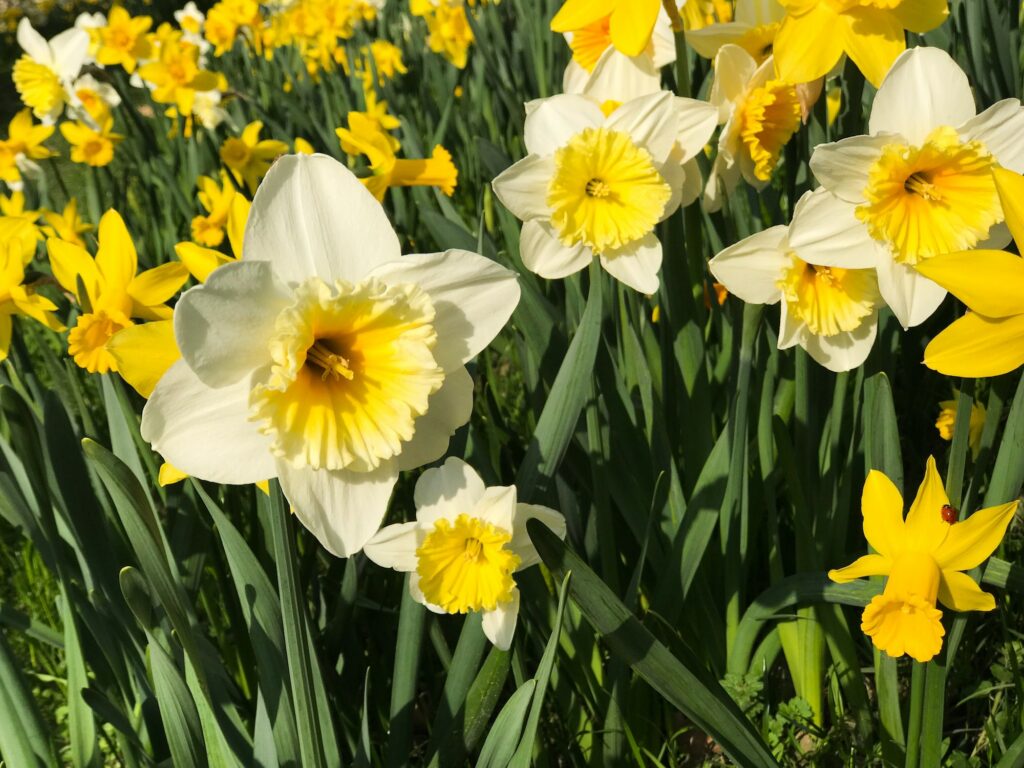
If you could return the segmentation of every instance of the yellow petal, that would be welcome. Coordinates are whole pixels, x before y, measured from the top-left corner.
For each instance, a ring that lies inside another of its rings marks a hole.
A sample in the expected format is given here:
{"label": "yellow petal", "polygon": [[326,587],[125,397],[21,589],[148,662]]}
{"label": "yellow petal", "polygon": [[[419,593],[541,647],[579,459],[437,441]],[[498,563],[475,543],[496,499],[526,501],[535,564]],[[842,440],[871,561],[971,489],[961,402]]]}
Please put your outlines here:
{"label": "yellow petal", "polygon": [[188,474],[183,472],[165,461],[161,466],[159,472],[158,481],[160,486],[166,486],[180,482],[187,478]]}
{"label": "yellow petal", "polygon": [[904,547],[903,499],[898,489],[886,475],[876,470],[872,470],[866,479],[862,495],[863,530],[868,543],[881,555],[890,559],[896,556]]}
{"label": "yellow petal", "polygon": [[172,320],[164,320],[130,326],[113,334],[107,343],[106,348],[117,362],[117,369],[123,378],[144,397],[148,398],[159,380],[175,361],[181,357],[175,340]]}
{"label": "yellow petal", "polygon": [[924,362],[926,366],[946,375],[973,378],[996,376],[1012,371],[1024,364],[1024,315],[1000,319],[989,319],[974,313],[968,313],[941,332],[926,348]]}
{"label": "yellow petal", "polygon": [[589,25],[611,14],[616,5],[616,0],[567,0],[552,19],[550,27],[553,32],[571,32]]}
{"label": "yellow petal", "polygon": [[929,456],[924,477],[906,518],[904,533],[906,539],[917,551],[934,553],[946,537],[951,526],[942,519],[942,507],[950,503],[944,488],[943,481],[937,470],[934,457]]}
{"label": "yellow petal", "polygon": [[996,188],[1000,198],[1006,222],[1020,251],[1024,254],[1024,176],[997,166],[993,171]]}
{"label": "yellow petal", "polygon": [[0,361],[6,360],[8,356],[10,343],[12,335],[12,327],[13,325],[11,316],[6,314],[0,314]]}
{"label": "yellow petal", "polygon": [[124,290],[134,277],[137,269],[137,255],[135,247],[122,218],[117,211],[110,209],[101,218],[98,229],[99,241],[99,249],[96,256],[96,263],[103,281],[108,287]]}
{"label": "yellow petal", "polygon": [[1001,541],[1006,529],[1018,508],[1019,501],[1015,500],[1006,504],[977,511],[963,521],[949,525],[949,531],[943,543],[933,554],[943,571],[948,570],[960,571],[975,568],[991,555]]}
{"label": "yellow petal", "polygon": [[226,229],[233,256],[237,259],[242,259],[243,236],[251,204],[252,203],[239,193],[233,198],[227,220]]}
{"label": "yellow petal", "polygon": [[819,3],[812,9],[800,16],[789,15],[783,22],[774,42],[775,67],[779,79],[796,84],[810,82],[824,76],[838,61],[843,52],[843,39],[836,28],[839,23],[838,14],[825,3]]}
{"label": "yellow petal", "polygon": [[188,270],[184,264],[177,262],[169,262],[144,272],[135,277],[128,286],[128,293],[136,303],[145,307],[155,307],[168,301],[182,286],[188,278]]}
{"label": "yellow petal", "polygon": [[828,572],[829,579],[838,583],[843,583],[867,576],[888,575],[891,565],[889,559],[877,554],[869,554],[859,558],[848,566],[838,569],[833,569]]}
{"label": "yellow petal", "polygon": [[902,2],[892,11],[904,28],[919,34],[932,30],[941,25],[949,17],[949,12],[947,0],[915,0],[911,2]]}
{"label": "yellow petal", "polygon": [[[54,238],[48,238],[47,243],[47,248],[52,271],[54,276],[63,288],[70,293],[78,295],[77,277],[81,276],[87,292],[90,299],[96,298],[99,281],[99,274],[94,261],[84,249],[76,245]],[[79,296],[79,303],[84,299]]]}
{"label": "yellow petal", "polygon": [[906,46],[904,30],[900,22],[892,12],[874,8],[864,7],[852,9],[841,15],[843,23],[840,30],[835,30],[830,33],[842,37],[845,50],[856,64],[867,80],[875,86],[879,87],[896,58],[904,51]]}
{"label": "yellow petal", "polygon": [[609,32],[613,46],[622,53],[628,56],[639,56],[649,44],[661,5],[657,0],[629,0],[620,2],[611,16]]}
{"label": "yellow petal", "polygon": [[991,594],[983,591],[971,577],[955,570],[942,571],[939,589],[938,598],[943,605],[953,610],[960,611],[989,611],[995,609],[995,600]]}
{"label": "yellow petal", "polygon": [[191,242],[182,242],[175,245],[175,252],[182,263],[198,282],[205,282],[211,272],[223,264],[228,263],[232,260],[218,251],[203,247]]}
{"label": "yellow petal", "polygon": [[918,271],[952,293],[972,310],[990,318],[1003,318],[1024,313],[1024,259],[1003,251],[978,250],[939,255],[925,260],[916,265]]}

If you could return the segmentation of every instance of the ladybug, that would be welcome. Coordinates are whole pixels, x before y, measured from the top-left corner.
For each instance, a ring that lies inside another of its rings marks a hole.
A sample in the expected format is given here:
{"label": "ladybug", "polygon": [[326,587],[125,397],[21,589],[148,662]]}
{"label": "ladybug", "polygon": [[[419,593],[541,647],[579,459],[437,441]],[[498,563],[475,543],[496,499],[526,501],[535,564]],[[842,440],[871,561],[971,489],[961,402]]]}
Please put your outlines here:
{"label": "ladybug", "polygon": [[941,516],[944,521],[949,524],[953,524],[957,522],[958,518],[958,513],[957,509],[948,504],[944,504],[941,509]]}

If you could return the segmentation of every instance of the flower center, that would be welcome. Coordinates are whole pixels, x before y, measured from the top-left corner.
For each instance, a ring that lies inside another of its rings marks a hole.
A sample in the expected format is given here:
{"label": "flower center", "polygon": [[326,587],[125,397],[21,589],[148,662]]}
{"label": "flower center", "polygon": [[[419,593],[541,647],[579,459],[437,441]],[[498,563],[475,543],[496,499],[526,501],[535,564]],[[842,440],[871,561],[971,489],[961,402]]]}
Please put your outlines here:
{"label": "flower center", "polygon": [[313,278],[297,288],[295,304],[280,313],[270,345],[273,366],[254,386],[250,396],[251,418],[261,423],[261,431],[273,437],[273,452],[295,466],[368,471],[399,454],[403,444],[413,438],[416,418],[427,412],[429,396],[439,389],[445,378],[431,351],[435,344],[434,309],[427,294],[414,285],[387,285],[373,278],[355,286],[340,280],[332,286]]}
{"label": "flower center", "polygon": [[736,44],[748,52],[759,65],[773,53],[774,41],[780,26],[779,22],[759,25],[746,31]]}
{"label": "flower center", "polygon": [[912,265],[937,254],[970,249],[987,237],[991,227],[1004,219],[991,171],[996,162],[980,141],[963,142],[955,129],[941,126],[931,133],[920,148],[895,143],[885,147],[869,171],[868,184],[864,191],[865,203],[856,209],[856,216],[865,223],[873,237],[888,244],[897,262]]}
{"label": "flower center", "polygon": [[803,322],[813,334],[824,336],[834,336],[840,333],[854,331],[874,312],[879,296],[873,270],[863,269],[848,269],[811,265],[801,260],[795,254],[791,254],[792,265],[785,273],[779,283],[789,313]]}
{"label": "flower center", "polygon": [[555,153],[555,171],[549,184],[547,202],[552,210],[552,223],[564,244],[570,246],[582,243],[599,253],[619,248],[646,236],[659,221],[671,196],[671,189],[657,169],[649,153],[635,144],[627,133],[602,128],[588,128],[572,137],[569,142]]}
{"label": "flower center", "polygon": [[110,371],[117,371],[117,364],[115,359],[106,348],[106,344],[115,333],[133,324],[130,319],[119,312],[111,314],[101,309],[94,312],[80,315],[75,326],[70,331],[68,337],[68,352],[79,366],[93,373],[106,373]]}
{"label": "flower center", "polygon": [[611,46],[610,27],[610,15],[572,33],[570,45],[572,52],[573,59],[588,72],[592,72],[600,57],[607,48]]}
{"label": "flower center", "polygon": [[251,154],[250,149],[244,141],[236,137],[231,137],[226,140],[222,148],[222,160],[230,167],[239,168],[244,167],[250,162]]}
{"label": "flower center", "polygon": [[499,603],[510,601],[515,584],[512,574],[520,563],[519,557],[505,547],[511,540],[511,532],[466,514],[460,514],[454,521],[440,519],[416,551],[420,587],[428,602],[452,613],[495,609]]}
{"label": "flower center", "polygon": [[782,149],[799,127],[801,118],[801,109],[795,86],[778,80],[773,80],[751,91],[740,108],[739,119],[740,136],[754,164],[754,176],[763,181],[768,181],[777,164]]}
{"label": "flower center", "polygon": [[905,552],[895,559],[883,593],[873,598],[862,614],[861,628],[879,649],[894,657],[899,657],[905,653],[922,663],[930,660],[941,648],[942,638],[945,633],[941,621],[941,612],[935,605],[939,587],[940,568],[930,554],[918,552]]}

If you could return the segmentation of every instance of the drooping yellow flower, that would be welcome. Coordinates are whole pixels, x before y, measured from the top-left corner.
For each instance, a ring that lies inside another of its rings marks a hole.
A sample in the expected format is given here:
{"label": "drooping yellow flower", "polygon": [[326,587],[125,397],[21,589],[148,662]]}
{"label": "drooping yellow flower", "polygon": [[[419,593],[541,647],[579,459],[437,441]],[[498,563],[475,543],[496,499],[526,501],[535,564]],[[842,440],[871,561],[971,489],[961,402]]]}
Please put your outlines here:
{"label": "drooping yellow flower", "polygon": [[152,18],[148,16],[133,17],[122,6],[114,6],[109,13],[106,26],[93,30],[98,39],[96,58],[99,63],[108,66],[120,65],[129,73],[134,72],[139,59],[148,59],[151,55],[151,46],[146,34],[152,24]]}
{"label": "drooping yellow flower", "polygon": [[221,171],[221,183],[207,176],[200,176],[197,182],[199,188],[198,199],[208,215],[200,215],[193,218],[191,224],[192,239],[200,245],[212,248],[218,247],[224,239],[224,228],[234,200],[238,192],[225,171]]}
{"label": "drooping yellow flower", "polygon": [[81,235],[92,230],[94,226],[82,220],[77,209],[77,198],[72,198],[60,214],[54,211],[44,210],[40,212],[47,225],[40,228],[46,237],[55,237],[83,248],[86,244]]}
{"label": "drooping yellow flower", "polygon": [[930,661],[940,650],[945,633],[936,601],[953,611],[987,611],[995,608],[994,596],[981,590],[975,581],[963,572],[979,566],[997,548],[1020,503],[1016,501],[981,510],[958,522],[947,522],[957,518],[946,508],[950,504],[933,458],[929,458],[924,479],[904,521],[903,499],[891,479],[872,469],[866,480],[862,498],[863,534],[876,553],[865,555],[847,567],[829,571],[829,579],[841,583],[867,576],[888,576],[883,593],[873,598],[862,614],[861,628],[878,649],[895,658],[906,654],[920,662]]}
{"label": "drooping yellow flower", "polygon": [[112,162],[116,144],[123,140],[124,136],[113,132],[113,116],[108,116],[104,122],[96,129],[83,122],[66,122],[60,125],[60,132],[72,147],[70,157],[73,162],[86,164],[95,167],[103,167]]}
{"label": "drooping yellow flower", "polygon": [[[951,292],[972,310],[946,328],[925,349],[924,365],[947,375],[976,378],[1000,375],[1014,370],[1024,364],[1024,259],[1004,251],[976,250],[937,256],[916,265],[917,271]],[[1024,176],[998,167],[993,170],[994,182],[1008,226],[1019,249],[1024,249]]]}
{"label": "drooping yellow flower", "polygon": [[63,331],[64,327],[53,314],[57,307],[48,299],[41,295],[35,293],[33,287],[24,285],[24,265],[19,244],[15,241],[0,242],[0,361],[7,359],[12,333],[12,318],[16,315],[26,317],[42,324],[55,331]]}
{"label": "drooping yellow flower", "polygon": [[551,21],[551,30],[560,33],[575,33],[599,22],[603,19],[608,18],[608,33],[615,48],[627,56],[639,56],[644,50],[650,41],[661,5],[660,0],[567,0]]}
{"label": "drooping yellow flower", "polygon": [[238,183],[245,183],[251,193],[255,192],[260,180],[266,173],[275,158],[288,152],[288,146],[285,142],[277,140],[260,140],[259,136],[263,126],[262,121],[253,121],[246,126],[240,137],[230,137],[224,141],[220,149],[220,157]]}
{"label": "drooping yellow flower", "polygon": [[136,275],[138,254],[120,215],[115,210],[108,210],[99,222],[99,244],[95,259],[78,245],[53,238],[47,239],[47,247],[54,276],[64,289],[75,296],[83,311],[68,336],[69,352],[79,366],[91,372],[105,373],[110,370],[117,370],[117,363],[105,345],[115,333],[133,324],[133,318],[152,320],[170,319],[172,311],[165,303],[181,288],[188,276],[186,268],[178,262],[164,264]]}
{"label": "drooping yellow flower", "polygon": [[197,92],[221,91],[226,89],[227,83],[223,75],[199,67],[199,47],[177,39],[169,39],[160,46],[159,58],[140,67],[139,74],[145,81],[154,85],[152,97],[157,103],[174,104],[181,116],[191,115]]}
{"label": "drooping yellow flower", "polygon": [[382,201],[388,188],[398,186],[436,186],[446,195],[451,196],[457,184],[458,170],[452,161],[450,153],[440,145],[435,146],[431,158],[415,159],[397,158],[395,154],[397,140],[389,134],[374,129],[369,122],[357,119],[354,123],[350,112],[349,129],[337,128],[336,133],[345,152],[352,155],[361,154],[366,156],[373,175],[361,180],[378,201]]}
{"label": "drooping yellow flower", "polygon": [[[980,444],[986,418],[986,408],[979,402],[973,402],[970,413],[968,437],[972,455],[976,458],[980,450]],[[940,412],[935,424],[941,438],[947,441],[952,441],[956,423],[957,399],[939,402]]]}
{"label": "drooping yellow flower", "polygon": [[21,180],[19,163],[52,157],[56,154],[42,145],[54,132],[54,126],[33,124],[31,110],[27,108],[17,113],[11,120],[8,126],[8,137],[0,142],[0,179],[11,187]]}
{"label": "drooping yellow flower", "polygon": [[870,83],[878,88],[895,59],[905,50],[905,30],[921,34],[940,26],[949,14],[946,0],[779,0],[788,12],[774,41],[774,53],[778,76],[790,82],[799,83],[810,82],[826,75],[835,65],[844,53],[848,54]]}

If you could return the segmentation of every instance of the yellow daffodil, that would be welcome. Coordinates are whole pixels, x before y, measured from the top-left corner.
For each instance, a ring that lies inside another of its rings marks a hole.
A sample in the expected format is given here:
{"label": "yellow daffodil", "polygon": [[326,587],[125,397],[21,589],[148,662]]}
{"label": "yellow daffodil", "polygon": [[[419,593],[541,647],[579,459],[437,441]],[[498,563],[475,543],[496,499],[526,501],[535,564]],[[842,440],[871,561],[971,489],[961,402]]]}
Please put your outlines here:
{"label": "yellow daffodil", "polygon": [[61,133],[71,146],[71,160],[76,163],[81,163],[96,167],[102,167],[111,163],[114,157],[115,145],[125,138],[121,135],[113,132],[113,117],[108,115],[98,129],[82,122],[66,122],[60,125]]}
{"label": "yellow daffodil", "polygon": [[219,184],[215,179],[201,175],[197,181],[199,191],[197,197],[207,214],[194,217],[191,223],[192,240],[201,245],[212,248],[218,247],[224,239],[224,228],[231,210],[233,200],[239,194],[225,171],[221,171],[221,179]]}
{"label": "yellow daffodil", "polygon": [[[970,413],[968,437],[972,455],[976,458],[980,450],[980,444],[986,418],[986,409],[980,402],[973,402]],[[939,402],[940,414],[935,423],[937,429],[941,438],[946,441],[952,441],[956,423],[957,399]]]}
{"label": "yellow daffodil", "polygon": [[431,51],[441,54],[445,59],[459,69],[465,68],[468,60],[468,51],[474,40],[474,36],[466,16],[466,9],[461,3],[448,0],[439,0],[424,16],[428,29],[427,44]]}
{"label": "yellow daffodil", "polygon": [[25,209],[25,198],[23,193],[16,191],[7,196],[0,196],[0,243],[17,243],[24,264],[28,264],[35,255],[37,243],[44,237],[36,223],[39,217],[39,211]]}
{"label": "yellow daffodil", "polygon": [[658,0],[567,0],[551,21],[551,30],[560,33],[574,33],[607,19],[608,34],[614,47],[627,56],[639,56],[649,44],[662,3]]}
{"label": "yellow daffodil", "polygon": [[301,137],[296,137],[293,142],[293,149],[296,154],[304,154],[308,155],[315,154],[315,149],[309,141]]}
{"label": "yellow daffodil", "polygon": [[517,503],[516,487],[486,486],[476,472],[463,461],[450,457],[441,467],[429,469],[420,476],[415,487],[416,520],[383,528],[364,546],[367,557],[379,565],[410,574],[409,584],[410,596],[436,613],[482,612],[483,633],[501,650],[509,649],[517,621],[520,598],[514,574],[541,561],[526,531],[526,521],[536,518],[562,539],[566,533],[565,519],[559,512],[542,506]]}
{"label": "yellow daffodil", "polygon": [[699,55],[712,60],[725,44],[733,44],[743,48],[760,66],[774,51],[774,41],[786,12],[779,0],[737,0],[735,14],[732,20],[721,21],[696,27],[689,23],[688,9],[700,7],[698,2],[687,3],[683,13],[687,26],[686,40]]}
{"label": "yellow daffodil", "polygon": [[94,33],[99,41],[95,59],[101,64],[108,66],[121,66],[129,73],[134,72],[139,59],[146,59],[151,57],[151,45],[146,35],[152,24],[152,17],[145,16],[133,17],[122,6],[114,6],[109,13],[106,26],[96,29]]}
{"label": "yellow daffodil", "polygon": [[[398,74],[406,74],[408,71],[402,59],[402,50],[394,44],[384,40],[375,40],[370,45],[367,51],[372,60],[379,82],[382,84],[388,80],[394,79]],[[364,67],[368,74],[370,69],[368,65]]]}
{"label": "yellow daffodil", "polygon": [[203,480],[242,485],[276,476],[298,519],[333,553],[344,557],[359,551],[380,526],[400,470],[418,467],[444,456],[451,434],[471,416],[473,383],[463,365],[487,345],[508,320],[520,297],[515,275],[484,257],[463,251],[404,257],[384,210],[344,166],[324,155],[287,155],[274,165],[255,197],[245,234],[245,260],[224,265],[182,296],[175,308],[175,336],[183,357],[159,381],[143,412],[142,435],[173,466]]}
{"label": "yellow daffodil", "polygon": [[103,373],[117,369],[117,363],[105,346],[116,332],[133,324],[133,318],[152,320],[170,319],[172,311],[165,303],[181,288],[188,276],[186,268],[180,263],[167,263],[136,275],[138,254],[120,215],[115,210],[108,210],[99,222],[99,246],[94,259],[80,246],[54,238],[47,239],[47,247],[54,276],[64,289],[75,296],[83,311],[68,336],[69,352],[79,366],[91,372]]}
{"label": "yellow daffodil", "polygon": [[111,110],[120,105],[121,101],[119,94],[110,84],[100,82],[90,75],[83,75],[74,82],[70,90],[70,99],[69,112],[71,116],[96,126],[102,125],[111,114]]}
{"label": "yellow daffodil", "polygon": [[698,31],[714,25],[721,25],[732,22],[738,11],[734,12],[732,0],[684,0],[680,5],[680,14],[687,32]]}
{"label": "yellow daffodil", "polygon": [[82,220],[77,209],[77,198],[72,198],[60,213],[42,209],[41,215],[46,223],[41,229],[43,234],[48,237],[55,237],[83,248],[86,244],[81,235],[93,230],[93,226]]}
{"label": "yellow daffodil", "polygon": [[[927,366],[944,374],[972,378],[995,376],[1012,371],[1024,364],[1024,259],[1004,251],[978,250],[937,256],[917,266],[918,271],[952,293],[971,310],[939,334],[926,348],[924,361]],[[993,171],[995,186],[1005,213],[1006,221],[1019,249],[1024,249],[1024,176],[996,167]]]}
{"label": "yellow daffodil", "polygon": [[1018,172],[1024,171],[1024,110],[1017,99],[1004,99],[978,115],[968,78],[946,51],[920,46],[900,55],[874,98],[868,126],[869,134],[815,147],[809,167],[828,194],[813,216],[803,217],[801,238],[813,263],[845,268],[874,268],[878,274],[881,294],[904,329],[918,325],[934,313],[946,296],[946,289],[928,277],[927,262],[940,255],[972,249],[983,243],[990,248],[1000,248],[1010,241],[992,171],[998,166]]}
{"label": "yellow daffodil", "polygon": [[921,34],[940,26],[949,14],[946,0],[779,0],[787,12],[774,42],[774,53],[778,76],[790,82],[805,83],[823,77],[834,67],[844,53],[848,54],[869,82],[878,87],[896,59],[905,49],[905,30]]}
{"label": "yellow daffodil", "polygon": [[203,31],[205,37],[214,47],[214,55],[219,57],[231,49],[240,33],[246,34],[258,53],[262,51],[262,41],[261,32],[263,20],[257,0],[221,0],[208,10]]}
{"label": "yellow daffodil", "polygon": [[52,124],[61,115],[68,100],[68,88],[73,80],[78,75],[88,53],[89,37],[82,29],[70,28],[47,42],[33,27],[26,16],[18,24],[17,39],[24,53],[14,64],[12,76],[15,87],[24,104],[32,109],[34,115],[47,124]]}
{"label": "yellow daffodil", "polygon": [[139,67],[139,74],[144,81],[153,85],[152,98],[158,103],[175,105],[180,115],[185,116],[192,115],[196,92],[221,91],[227,89],[227,83],[223,75],[200,68],[199,61],[200,52],[197,46],[177,39],[170,39],[161,44],[158,58]]}
{"label": "yellow daffodil", "polygon": [[31,161],[53,157],[55,153],[42,145],[54,132],[53,126],[33,124],[31,110],[27,108],[17,113],[11,120],[8,126],[8,137],[0,141],[0,179],[13,189],[21,180],[22,168],[34,165]]}
{"label": "yellow daffodil", "polygon": [[244,183],[251,192],[255,192],[260,180],[267,172],[273,160],[277,157],[288,152],[288,145],[280,140],[260,140],[259,136],[263,126],[262,121],[253,121],[246,126],[240,137],[230,137],[224,141],[220,149],[220,157],[238,183]]}
{"label": "yellow daffodil", "polygon": [[243,195],[237,193],[231,201],[224,225],[228,238],[231,252],[230,256],[211,248],[205,247],[194,242],[180,242],[175,247],[175,252],[188,271],[198,282],[203,283],[214,270],[220,266],[242,258],[243,250],[243,236],[251,204]]}
{"label": "yellow daffodil", "polygon": [[7,243],[0,242],[0,361],[7,359],[12,333],[12,318],[17,315],[34,320],[55,331],[63,331],[64,327],[52,313],[57,309],[56,305],[42,295],[36,294],[31,286],[24,285],[24,264],[18,242],[11,241]]}
{"label": "yellow daffodil", "polygon": [[382,201],[388,188],[398,186],[432,186],[440,188],[444,194],[451,196],[457,184],[458,172],[448,151],[439,145],[435,146],[431,158],[413,159],[397,158],[395,154],[396,139],[389,134],[375,129],[371,122],[362,118],[359,113],[349,113],[349,129],[340,128],[335,130],[344,151],[351,155],[366,155],[373,175],[362,180],[377,200]]}
{"label": "yellow daffodil", "polygon": [[864,535],[874,551],[844,568],[829,571],[829,579],[842,583],[868,576],[888,576],[883,593],[873,598],[862,614],[861,628],[878,649],[893,657],[908,655],[920,662],[930,661],[940,650],[945,632],[936,602],[953,611],[987,611],[995,609],[994,596],[981,590],[976,582],[964,572],[980,566],[998,546],[1020,503],[1016,500],[999,506],[983,509],[957,522],[933,458],[929,458],[924,479],[904,521],[902,496],[889,478],[872,469],[863,487],[862,506]]}

